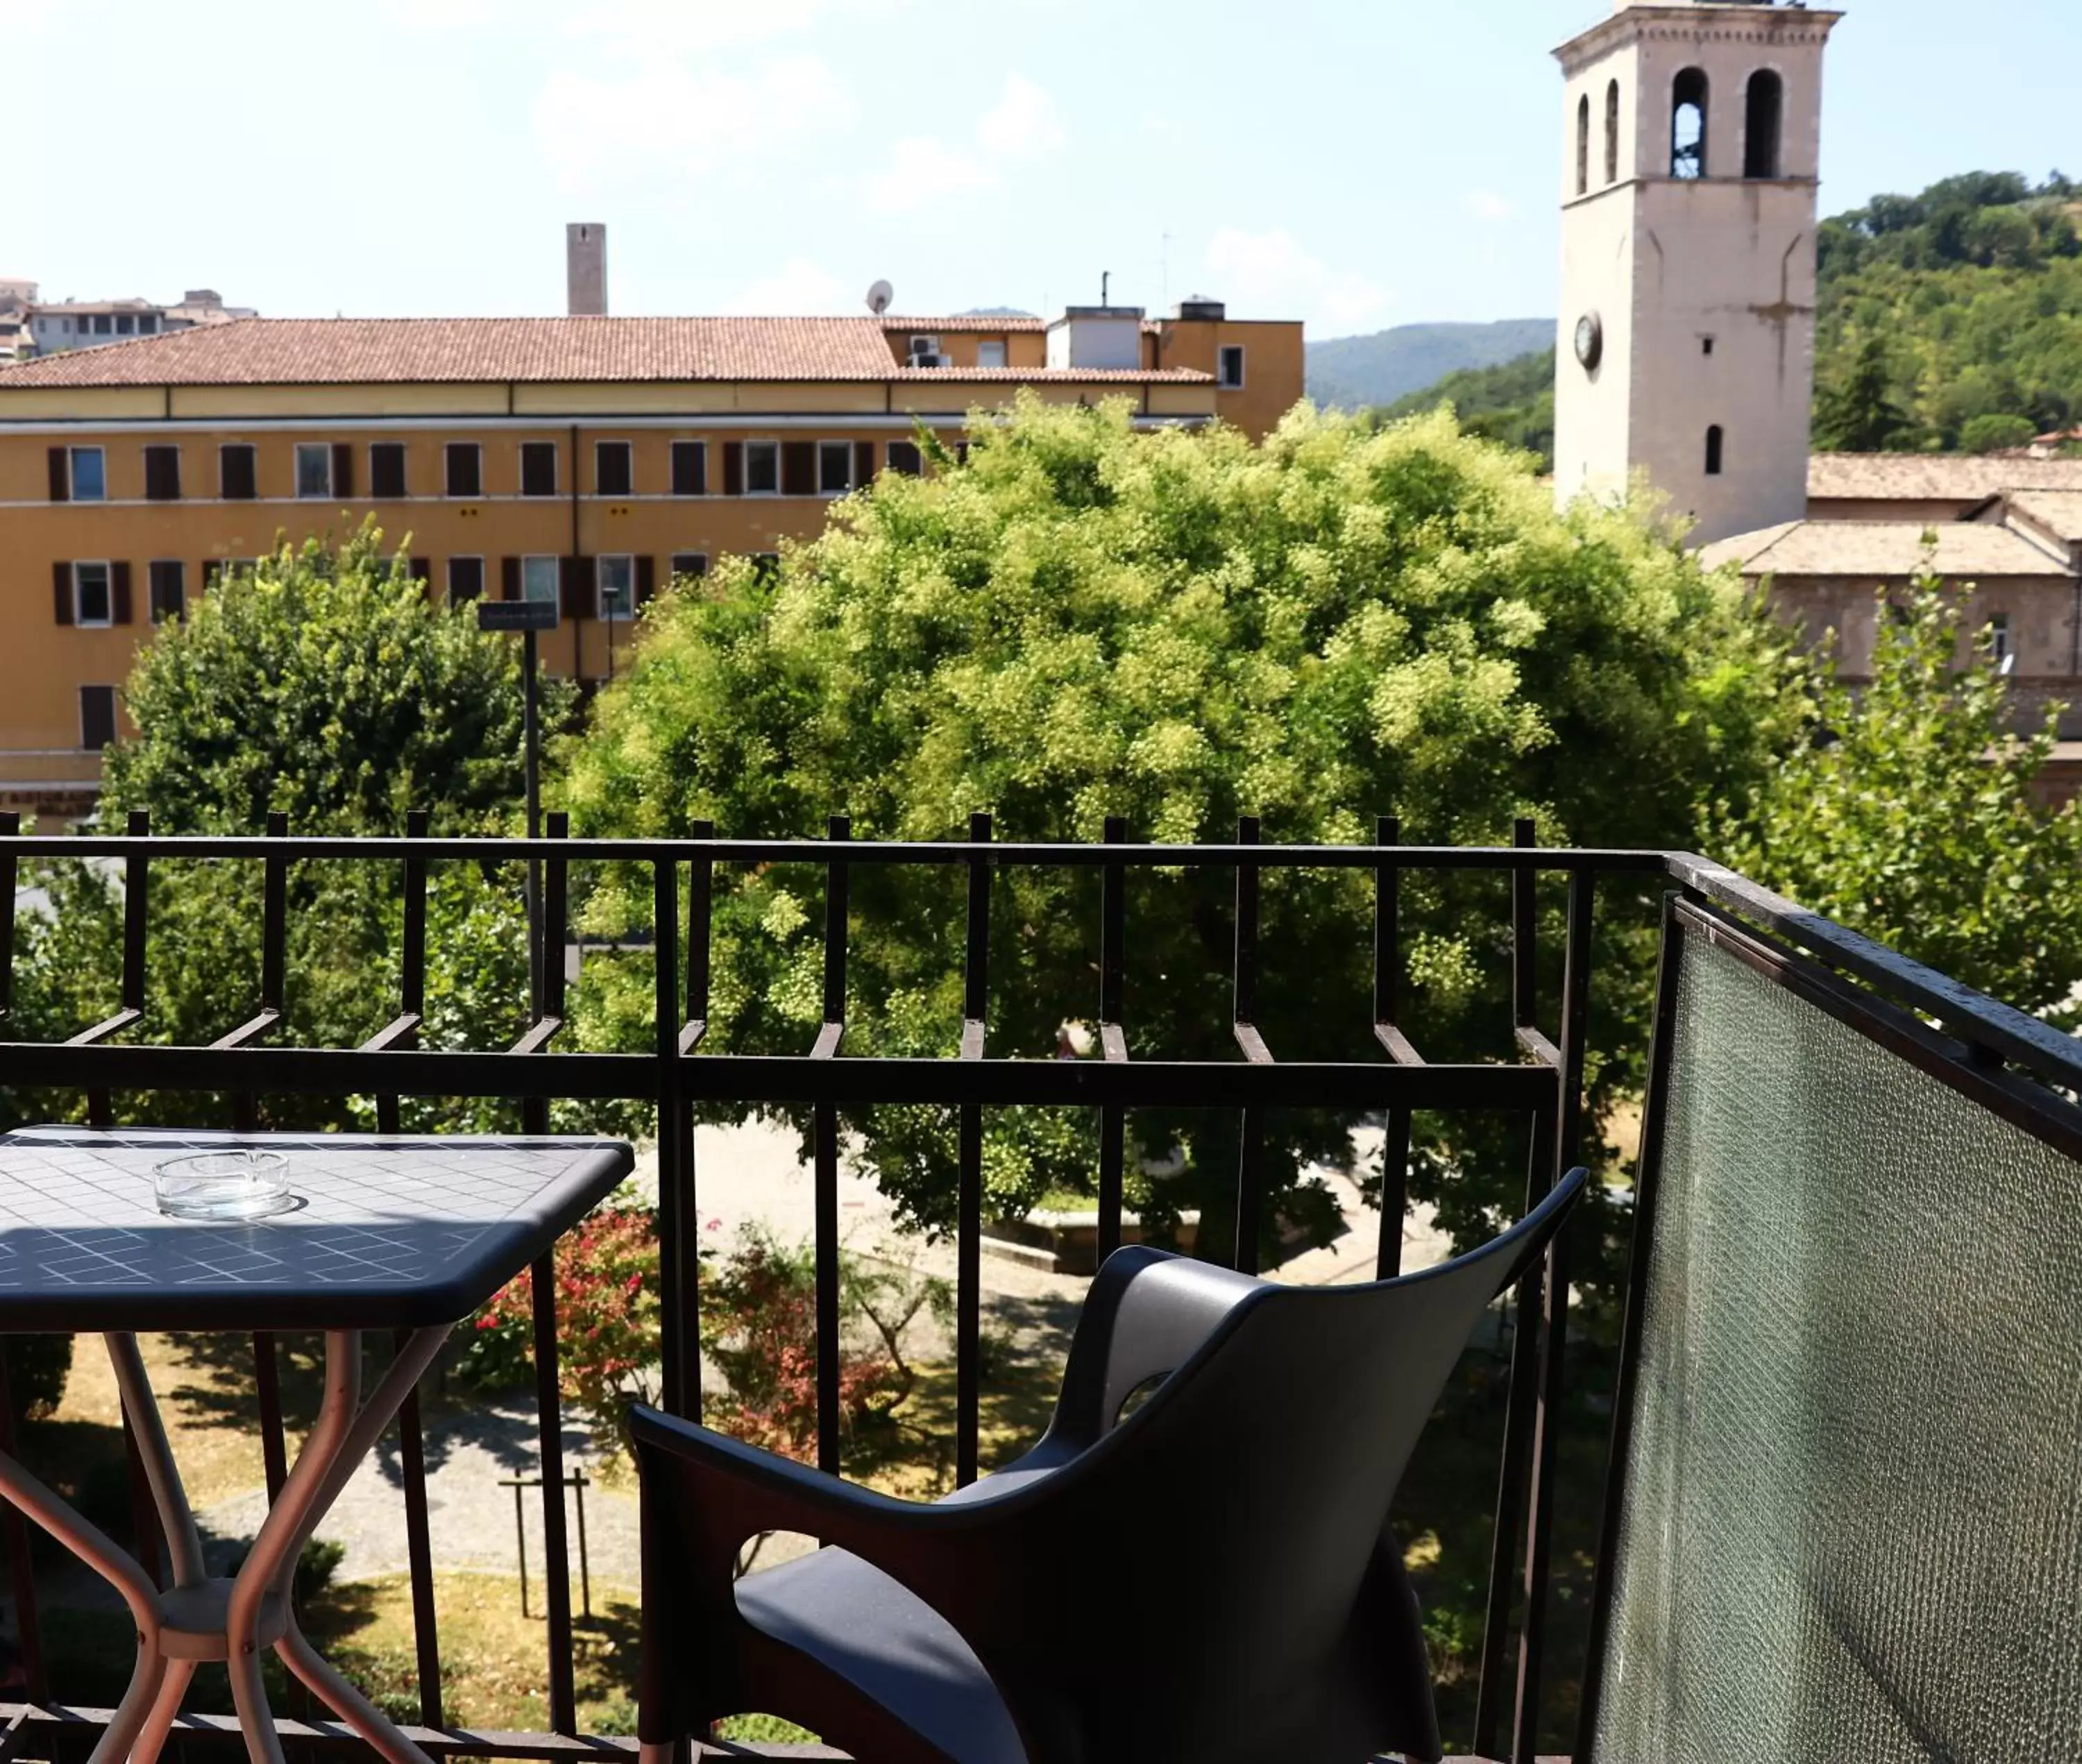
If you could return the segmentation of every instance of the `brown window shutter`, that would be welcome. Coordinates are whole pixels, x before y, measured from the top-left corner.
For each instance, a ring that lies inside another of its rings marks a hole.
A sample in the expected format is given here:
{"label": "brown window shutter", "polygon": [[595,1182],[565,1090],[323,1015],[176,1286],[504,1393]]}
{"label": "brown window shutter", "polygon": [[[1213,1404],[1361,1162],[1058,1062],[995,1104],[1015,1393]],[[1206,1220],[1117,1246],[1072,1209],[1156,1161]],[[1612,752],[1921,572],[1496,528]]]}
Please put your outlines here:
{"label": "brown window shutter", "polygon": [[706,444],[698,441],[674,441],[671,449],[672,494],[676,496],[700,496],[706,495]]}
{"label": "brown window shutter", "polygon": [[373,500],[398,500],[407,495],[405,463],[406,451],[402,443],[378,443],[372,444],[369,450],[370,478],[369,493]]}
{"label": "brown window shutter", "polygon": [[58,446],[48,448],[49,499],[53,502],[70,501],[70,478],[68,451],[65,447]]}
{"label": "brown window shutter", "polygon": [[888,469],[893,472],[904,475],[919,476],[922,472],[922,462],[920,450],[915,441],[900,440],[888,443],[887,453]]}
{"label": "brown window shutter", "polygon": [[853,483],[856,489],[864,488],[871,484],[877,470],[876,443],[872,440],[861,440],[854,443]]}
{"label": "brown window shutter", "polygon": [[586,560],[580,556],[567,556],[560,558],[560,610],[563,617],[576,620],[586,617],[582,589]]}
{"label": "brown window shutter", "polygon": [[55,621],[61,625],[70,625],[74,624],[72,565],[68,562],[57,562],[53,564]]}
{"label": "brown window shutter", "polygon": [[131,567],[128,561],[112,562],[110,566],[112,610],[112,623],[120,625],[129,625],[133,621]]}
{"label": "brown window shutter", "polygon": [[148,445],[144,450],[145,475],[145,498],[150,500],[174,500],[180,498],[179,471],[179,455],[178,448],[171,445]]}
{"label": "brown window shutter", "polygon": [[351,443],[335,443],[332,448],[332,471],[334,498],[339,500],[352,500],[354,497],[354,450]]}
{"label": "brown window shutter", "polygon": [[791,496],[815,495],[816,491],[816,443],[807,440],[787,440],[782,446],[782,493]]}
{"label": "brown window shutter", "polygon": [[253,499],[256,494],[255,449],[248,444],[228,444],[220,448],[221,495],[224,499]]}
{"label": "brown window shutter", "polygon": [[723,444],[723,495],[733,496],[743,495],[744,489],[744,450],[743,442],[730,441]]}
{"label": "brown window shutter", "polygon": [[514,555],[502,558],[500,565],[501,599],[507,601],[516,601],[521,598],[521,560]]}
{"label": "brown window shutter", "polygon": [[649,554],[638,554],[634,560],[635,582],[634,600],[639,605],[648,603],[655,593],[655,558]]}
{"label": "brown window shutter", "polygon": [[424,587],[431,583],[432,579],[431,558],[424,556],[412,556],[408,558],[408,570],[411,579]]}

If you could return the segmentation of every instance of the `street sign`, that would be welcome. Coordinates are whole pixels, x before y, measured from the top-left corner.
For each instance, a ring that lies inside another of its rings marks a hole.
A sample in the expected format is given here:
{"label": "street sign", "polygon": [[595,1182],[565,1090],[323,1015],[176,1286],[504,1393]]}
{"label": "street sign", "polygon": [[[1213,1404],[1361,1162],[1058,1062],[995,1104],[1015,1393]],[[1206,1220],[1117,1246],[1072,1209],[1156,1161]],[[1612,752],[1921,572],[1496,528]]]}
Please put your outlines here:
{"label": "street sign", "polygon": [[558,608],[554,602],[528,600],[497,601],[480,600],[476,604],[478,629],[487,631],[525,631],[555,629],[558,622]]}

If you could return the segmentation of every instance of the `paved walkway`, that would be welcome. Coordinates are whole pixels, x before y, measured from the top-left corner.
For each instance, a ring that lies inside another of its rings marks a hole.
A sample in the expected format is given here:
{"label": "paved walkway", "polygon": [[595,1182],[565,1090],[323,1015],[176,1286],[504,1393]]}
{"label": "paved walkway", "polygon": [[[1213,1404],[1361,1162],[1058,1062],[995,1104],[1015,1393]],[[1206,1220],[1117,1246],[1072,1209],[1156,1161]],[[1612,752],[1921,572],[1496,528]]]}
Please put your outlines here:
{"label": "paved walkway", "polygon": [[[501,1480],[534,1475],[539,1455],[533,1406],[511,1403],[492,1407],[477,1404],[437,1420],[426,1439],[432,1537],[437,1569],[518,1574],[514,1494]],[[704,1241],[725,1247],[746,1223],[761,1220],[784,1243],[808,1239],[814,1228],[814,1177],[798,1158],[793,1133],[754,1125],[697,1130],[697,1188]],[[982,1260],[985,1321],[1046,1364],[1059,1365],[1089,1281],[986,1254]],[[407,1570],[401,1471],[393,1438],[356,1475],[319,1532],[346,1547],[339,1577],[360,1580]],[[896,1231],[889,1205],[872,1183],[841,1171],[841,1237],[853,1252],[952,1280],[956,1269],[953,1243],[930,1244]],[[1334,1243],[1290,1260],[1271,1278],[1311,1285],[1371,1278],[1379,1216],[1362,1205],[1356,1186],[1338,1173],[1323,1171],[1349,1227]],[[588,1550],[594,1585],[633,1588],[638,1579],[637,1505],[633,1485],[588,1488],[584,1499]],[[258,1488],[197,1516],[226,1556],[256,1533],[267,1503]],[[1414,1268],[1441,1259],[1447,1246],[1425,1216],[1405,1223],[1405,1267]],[[541,1495],[528,1489],[520,1504],[531,1581],[542,1570]],[[566,1429],[567,1465],[588,1464],[588,1443],[582,1430]],[[574,1576],[578,1567],[576,1498],[566,1496]],[[919,1351],[928,1358],[951,1351],[920,1324]],[[655,1155],[639,1157],[638,1182],[655,1193]],[[1362,1161],[1378,1158],[1378,1130],[1361,1135]],[[783,1559],[784,1552],[767,1552],[761,1566]]]}

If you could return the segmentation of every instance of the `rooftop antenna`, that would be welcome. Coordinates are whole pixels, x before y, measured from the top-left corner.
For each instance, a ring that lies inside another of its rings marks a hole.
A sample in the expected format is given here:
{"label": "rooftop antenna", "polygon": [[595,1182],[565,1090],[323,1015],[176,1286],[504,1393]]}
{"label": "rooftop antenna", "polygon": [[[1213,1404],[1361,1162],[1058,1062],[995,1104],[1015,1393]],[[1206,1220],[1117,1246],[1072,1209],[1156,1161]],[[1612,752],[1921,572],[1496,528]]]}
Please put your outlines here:
{"label": "rooftop antenna", "polygon": [[1103,308],[1110,305],[1110,272],[1102,272],[1102,295],[1100,305]]}
{"label": "rooftop antenna", "polygon": [[866,297],[867,305],[871,314],[879,318],[887,312],[893,300],[893,288],[888,280],[879,279],[870,285]]}

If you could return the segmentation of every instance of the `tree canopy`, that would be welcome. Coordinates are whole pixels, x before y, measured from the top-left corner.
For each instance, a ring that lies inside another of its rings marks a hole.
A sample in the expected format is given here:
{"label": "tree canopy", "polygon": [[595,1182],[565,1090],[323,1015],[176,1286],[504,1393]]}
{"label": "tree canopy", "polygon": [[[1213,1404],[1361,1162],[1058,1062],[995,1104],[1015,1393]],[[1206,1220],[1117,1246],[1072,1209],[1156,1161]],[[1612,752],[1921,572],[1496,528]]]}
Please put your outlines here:
{"label": "tree canopy", "polygon": [[[1701,779],[1743,794],[1771,739],[1770,635],[1671,543],[1623,516],[1585,508],[1562,519],[1517,455],[1463,437],[1438,416],[1387,427],[1298,410],[1260,448],[1235,432],[1138,434],[1126,408],[1053,409],[1026,397],[1009,423],[979,425],[967,464],[918,481],[884,477],[765,580],[738,563],[652,607],[630,667],[598,700],[594,730],[569,749],[566,796],[584,833],[681,834],[704,818],[727,836],[816,835],[840,811],[862,836],[944,839],[988,810],[1002,837],[1095,840],[1111,815],[1160,841],[1229,840],[1241,815],[1260,815],[1268,840],[1369,841],[1374,813],[1399,813],[1406,837],[1425,842],[1508,840],[1514,816],[1536,815],[1550,841],[1660,844],[1686,837]],[[855,876],[849,1048],[944,1054],[959,1039],[960,879],[875,869]],[[1370,890],[1355,873],[1266,875],[1262,1028],[1276,1055],[1364,1058]],[[710,1046],[759,1050],[805,1047],[820,1015],[820,879],[773,869],[719,878]],[[1129,1038],[1143,1054],[1234,1058],[1227,1021],[1231,874],[1197,869],[1137,879],[1130,902]],[[1047,1056],[1064,1021],[1094,1014],[1097,902],[1090,875],[1006,869],[995,881],[990,1033],[997,1052]],[[1494,878],[1410,878],[1405,917],[1416,1038],[1443,1058],[1510,1050],[1498,936],[1507,915]],[[1088,1120],[993,1110],[985,1173],[993,1210],[1021,1211],[1050,1188],[1089,1188],[1095,1165]],[[913,1219],[945,1227],[954,1201],[952,1127],[939,1112],[883,1109],[860,1119],[860,1157]],[[1234,1124],[1144,1112],[1132,1118],[1145,1156],[1189,1151],[1182,1177],[1142,1181],[1137,1199],[1159,1214],[1196,1206],[1217,1232],[1234,1177]],[[595,981],[588,1032],[605,1046],[648,1035],[650,983],[636,958],[620,981]],[[1306,1212],[1292,1185],[1303,1158],[1342,1152],[1348,1122],[1288,1119],[1271,1160],[1275,1191]],[[602,934],[644,922],[648,896],[594,902]],[[1499,1186],[1466,1194],[1470,1231],[1507,1203]]]}

